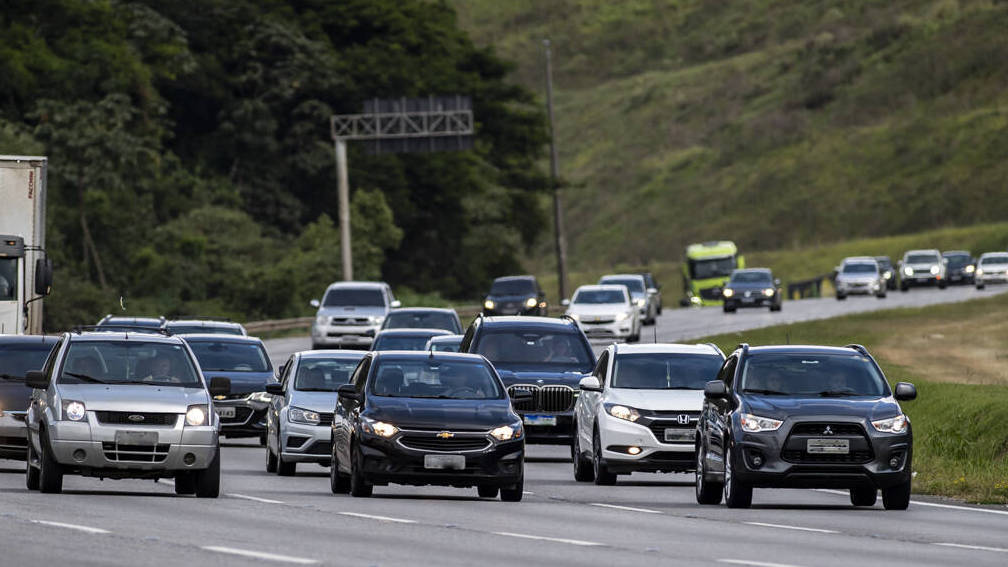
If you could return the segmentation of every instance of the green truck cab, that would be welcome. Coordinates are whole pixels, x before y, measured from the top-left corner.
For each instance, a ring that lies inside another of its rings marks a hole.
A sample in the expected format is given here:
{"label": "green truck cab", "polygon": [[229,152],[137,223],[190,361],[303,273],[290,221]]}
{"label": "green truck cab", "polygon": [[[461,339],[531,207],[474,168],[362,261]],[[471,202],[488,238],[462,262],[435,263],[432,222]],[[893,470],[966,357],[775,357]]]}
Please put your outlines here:
{"label": "green truck cab", "polygon": [[733,270],[745,268],[744,257],[738,254],[737,246],[731,241],[711,241],[687,246],[682,266],[683,286],[686,296],[680,302],[683,306],[722,305],[721,289],[728,280]]}

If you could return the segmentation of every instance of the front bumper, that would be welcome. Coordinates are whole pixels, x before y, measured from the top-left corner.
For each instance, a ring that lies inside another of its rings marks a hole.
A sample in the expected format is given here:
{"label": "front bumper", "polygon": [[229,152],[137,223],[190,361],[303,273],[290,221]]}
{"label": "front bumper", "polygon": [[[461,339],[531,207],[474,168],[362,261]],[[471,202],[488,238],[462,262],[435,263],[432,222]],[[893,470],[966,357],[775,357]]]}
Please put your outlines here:
{"label": "front bumper", "polygon": [[885,284],[883,282],[880,286],[879,282],[845,282],[840,280],[836,282],[836,293],[844,295],[873,295],[878,293],[884,289]]}
{"label": "front bumper", "polygon": [[750,292],[751,294],[748,298],[742,293],[737,293],[730,298],[724,298],[724,306],[730,308],[761,307],[768,307],[777,303],[777,296],[772,296],[768,297],[762,293]]}
{"label": "front bumper", "polygon": [[251,401],[243,398],[227,400],[215,400],[213,406],[217,408],[233,407],[235,411],[235,418],[220,418],[220,432],[222,436],[234,438],[247,437],[255,437],[267,431],[266,414],[268,407],[267,403]]}
{"label": "front bumper", "polygon": [[[602,412],[598,423],[603,462],[611,472],[622,474],[634,472],[685,472],[695,470],[695,422],[680,426],[670,423],[664,425],[671,429],[682,430],[683,438],[682,442],[668,443],[658,440],[656,435],[648,426],[616,418]],[[632,455],[627,451],[632,447],[640,448],[640,453]],[[691,437],[689,441],[684,440],[687,434]]]}
{"label": "front bumper", "polygon": [[927,274],[917,274],[910,276],[904,274],[901,278],[901,282],[903,285],[916,286],[929,286],[936,285],[941,279],[937,276],[929,273]]}
{"label": "front bumper", "polygon": [[[510,487],[520,481],[523,473],[524,443],[522,439],[503,442],[490,441],[488,447],[479,451],[449,452],[419,450],[407,447],[400,442],[405,430],[391,439],[377,438],[367,434],[359,438],[363,470],[369,482],[382,485],[390,483],[420,486],[429,485],[468,487],[479,485]],[[465,459],[465,468],[460,470],[445,470],[429,469],[425,467],[425,455],[463,455]]]}
{"label": "front bumper", "polygon": [[312,330],[312,343],[316,346],[334,348],[370,348],[376,333],[381,325],[330,326],[326,325],[321,326],[313,325]]}
{"label": "front bumper", "polygon": [[1008,274],[1002,273],[985,273],[981,276],[977,276],[975,280],[976,284],[982,284],[982,285],[998,283],[1008,283]]}
{"label": "front bumper", "polygon": [[25,423],[26,412],[20,411],[1,411],[0,416],[0,458],[22,460],[26,460],[27,442],[27,429]]}
{"label": "front bumper", "polygon": [[627,339],[633,334],[633,320],[629,318],[620,321],[611,321],[601,322],[585,321],[579,320],[578,322],[581,329],[589,339]]}
{"label": "front bumper", "polygon": [[309,425],[290,422],[285,419],[283,425],[281,433],[281,452],[284,460],[290,462],[313,462],[323,464],[329,464],[331,460],[331,425]]}

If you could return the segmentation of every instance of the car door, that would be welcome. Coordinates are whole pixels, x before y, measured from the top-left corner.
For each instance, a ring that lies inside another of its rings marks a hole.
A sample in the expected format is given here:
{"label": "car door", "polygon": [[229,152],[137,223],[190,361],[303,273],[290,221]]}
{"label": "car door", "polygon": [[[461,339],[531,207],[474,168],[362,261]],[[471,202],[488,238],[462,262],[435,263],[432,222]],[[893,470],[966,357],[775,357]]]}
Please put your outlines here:
{"label": "car door", "polygon": [[[580,447],[591,447],[593,430],[596,420],[596,411],[601,402],[602,393],[589,391],[581,390],[576,407],[577,433],[580,437]],[[607,348],[600,356],[591,374],[597,378],[600,384],[604,384],[605,369],[609,359],[609,351]]]}
{"label": "car door", "polygon": [[[359,414],[361,402],[345,398],[338,398],[335,408],[332,435],[334,447],[341,470],[349,472],[350,454],[350,444]],[[354,385],[356,392],[364,393],[366,383],[372,360],[372,356],[365,356],[351,376],[349,382]]]}
{"label": "car door", "polygon": [[293,369],[297,364],[297,355],[292,355],[280,368],[277,379],[284,388],[284,396],[272,395],[267,414],[267,430],[268,428],[267,442],[268,446],[273,447],[275,451],[279,454],[280,450],[279,442],[280,430],[280,420],[279,416],[283,408],[288,405],[288,398],[290,394],[288,381],[294,373]]}
{"label": "car door", "polygon": [[733,395],[732,383],[737,365],[738,356],[733,355],[727,359],[718,374],[716,380],[724,382],[728,390],[728,397],[720,399],[709,399],[705,400],[702,422],[701,442],[706,448],[706,455],[705,470],[713,472],[724,472],[724,464],[725,440],[727,440],[730,424]]}
{"label": "car door", "polygon": [[45,419],[45,411],[50,395],[55,389],[51,386],[54,378],[54,372],[58,361],[63,354],[63,349],[66,343],[66,339],[61,339],[50,352],[42,371],[48,379],[50,384],[49,390],[33,390],[27,411],[26,420],[28,443],[32,444],[37,452],[40,448],[40,443],[38,436],[40,422]]}

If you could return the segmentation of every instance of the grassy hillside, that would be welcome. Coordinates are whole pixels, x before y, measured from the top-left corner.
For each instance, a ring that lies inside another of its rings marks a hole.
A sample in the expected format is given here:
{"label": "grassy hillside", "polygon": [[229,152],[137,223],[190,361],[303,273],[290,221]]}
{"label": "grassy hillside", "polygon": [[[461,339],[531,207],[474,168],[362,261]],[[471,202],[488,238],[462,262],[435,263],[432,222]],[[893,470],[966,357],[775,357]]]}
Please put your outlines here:
{"label": "grassy hillside", "polygon": [[[897,234],[1001,220],[1008,217],[1008,159],[1008,68],[1002,64],[1008,54],[1008,4],[1002,2],[941,0],[755,0],[732,2],[689,0],[453,0],[461,23],[479,40],[517,63],[516,78],[542,93],[542,37],[553,39],[561,172],[569,181],[565,191],[571,262],[575,270],[590,270],[616,263],[645,264],[676,259],[687,242],[728,237],[749,250],[809,247],[861,237]],[[531,268],[549,268],[548,245]]]}

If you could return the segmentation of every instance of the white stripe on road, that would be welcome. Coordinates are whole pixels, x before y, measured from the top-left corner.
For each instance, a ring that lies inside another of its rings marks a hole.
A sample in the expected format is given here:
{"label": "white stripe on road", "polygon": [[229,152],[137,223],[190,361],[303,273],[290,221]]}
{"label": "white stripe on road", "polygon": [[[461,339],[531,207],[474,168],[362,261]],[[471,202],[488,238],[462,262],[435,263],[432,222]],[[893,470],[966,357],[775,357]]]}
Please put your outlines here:
{"label": "white stripe on road", "polygon": [[[963,511],[985,513],[999,515],[1008,515],[1008,510],[999,510],[987,508],[971,507],[965,506],[944,504],[912,500],[911,504],[917,506],[933,507]],[[849,496],[849,492],[829,489],[814,489],[817,491],[825,493]]]}
{"label": "white stripe on road", "polygon": [[158,479],[158,482],[166,484],[170,486],[175,486],[175,482],[174,480],[161,478],[162,479]]}
{"label": "white stripe on road", "polygon": [[536,493],[529,491],[523,491],[523,494],[526,495],[533,495]]}
{"label": "white stripe on road", "polygon": [[409,524],[413,524],[418,523],[414,520],[404,519],[398,518],[351,512],[339,512],[340,515],[369,519],[386,522]]}
{"label": "white stripe on road", "polygon": [[112,533],[107,530],[88,526],[43,520],[30,520],[33,523],[74,530],[92,534],[105,534]]}
{"label": "white stripe on road", "polygon": [[231,493],[226,495],[233,498],[248,500],[262,503],[271,504],[284,504],[284,502],[276,500],[267,499],[263,498],[235,493]]}
{"label": "white stripe on road", "polygon": [[1004,548],[959,544],[953,543],[933,543],[933,545],[947,547],[986,551],[1008,553],[1008,549]]}
{"label": "white stripe on road", "polygon": [[589,505],[593,506],[614,509],[628,511],[645,513],[652,514],[662,514],[662,512],[655,510],[640,508],[609,504],[601,503],[592,503]]}
{"label": "white stripe on road", "polygon": [[314,559],[310,559],[248,550],[217,546],[204,546],[200,549],[221,553],[270,561],[305,565],[316,564],[320,562]]}
{"label": "white stripe on road", "polygon": [[718,559],[717,562],[738,565],[743,565],[755,567],[799,567],[791,564],[784,564],[746,560],[732,559]]}
{"label": "white stripe on road", "polygon": [[774,528],[794,530],[811,532],[835,534],[840,532],[833,530],[797,526],[758,522],[743,522],[749,525]]}
{"label": "white stripe on road", "polygon": [[559,538],[507,532],[492,532],[493,534],[502,536],[519,538],[551,542],[582,546],[604,546],[605,544],[594,542],[571,539]]}

